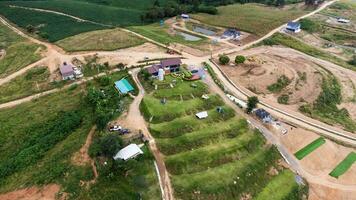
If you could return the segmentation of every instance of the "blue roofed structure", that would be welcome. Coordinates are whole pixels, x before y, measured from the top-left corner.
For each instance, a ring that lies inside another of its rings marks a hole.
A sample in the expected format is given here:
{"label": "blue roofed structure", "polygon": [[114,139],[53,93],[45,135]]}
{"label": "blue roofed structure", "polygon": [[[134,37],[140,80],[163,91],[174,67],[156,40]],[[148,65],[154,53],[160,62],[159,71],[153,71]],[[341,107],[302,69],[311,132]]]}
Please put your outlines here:
{"label": "blue roofed structure", "polygon": [[121,79],[120,81],[116,81],[115,83],[115,87],[119,92],[123,94],[127,94],[129,92],[134,90],[134,89],[130,83],[129,83],[127,79],[123,78],[125,79]]}
{"label": "blue roofed structure", "polygon": [[295,33],[299,32],[301,27],[301,26],[299,22],[288,22],[286,30],[287,29],[289,31],[291,31]]}

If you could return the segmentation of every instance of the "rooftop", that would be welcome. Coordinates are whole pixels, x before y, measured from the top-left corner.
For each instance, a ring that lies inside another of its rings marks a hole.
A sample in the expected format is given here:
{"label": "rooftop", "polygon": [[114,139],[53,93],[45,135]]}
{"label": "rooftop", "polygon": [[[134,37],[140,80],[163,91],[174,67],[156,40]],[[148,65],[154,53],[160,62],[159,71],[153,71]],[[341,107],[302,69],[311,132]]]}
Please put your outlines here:
{"label": "rooftop", "polygon": [[130,144],[119,151],[113,158],[116,160],[121,159],[126,161],[127,160],[135,157],[140,154],[143,154],[143,152],[138,145],[134,144]]}
{"label": "rooftop", "polygon": [[176,65],[180,65],[182,63],[180,58],[170,58],[168,59],[162,60],[160,63],[162,67],[172,66]]}

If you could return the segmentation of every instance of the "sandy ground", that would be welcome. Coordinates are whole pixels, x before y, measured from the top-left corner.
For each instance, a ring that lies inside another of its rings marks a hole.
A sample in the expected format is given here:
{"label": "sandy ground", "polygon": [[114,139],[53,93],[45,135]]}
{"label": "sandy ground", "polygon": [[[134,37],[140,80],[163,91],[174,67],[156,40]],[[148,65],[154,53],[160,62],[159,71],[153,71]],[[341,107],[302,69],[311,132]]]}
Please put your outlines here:
{"label": "sandy ground", "polygon": [[[56,195],[59,191],[60,190],[60,186],[55,184],[51,184],[45,186],[41,188],[36,187],[32,187],[18,190],[4,194],[0,194],[0,199],[3,200],[54,200],[56,199]],[[63,198],[65,197],[61,198],[59,199],[65,199]]]}
{"label": "sandy ground", "polygon": [[[239,54],[247,56],[248,60],[245,64],[236,66],[232,64],[221,67],[229,76],[233,81],[248,89],[252,92],[259,95],[269,102],[278,104],[277,99],[281,94],[289,94],[289,105],[279,105],[294,111],[298,111],[299,106],[306,102],[311,103],[315,101],[320,93],[323,74],[328,74],[327,70],[338,79],[342,87],[343,103],[339,106],[346,108],[354,119],[356,119],[356,106],[353,100],[356,94],[356,73],[348,71],[344,69],[331,64],[321,63],[291,49],[279,46],[271,47],[263,46],[246,50]],[[272,94],[267,90],[267,86],[276,82],[281,75],[287,76],[291,82],[283,91],[277,94]],[[306,73],[306,79],[304,82],[299,75]],[[236,54],[231,54],[229,59],[234,60]]]}
{"label": "sandy ground", "polygon": [[347,192],[334,189],[324,186],[316,184],[309,184],[309,195],[308,199],[311,200],[355,200],[356,195],[356,191],[347,191]]}
{"label": "sandy ground", "polygon": [[[296,111],[300,105],[305,102],[311,103],[316,100],[317,97],[321,90],[322,75],[318,72],[324,71],[316,64],[299,55],[295,55],[294,52],[288,52],[289,49],[272,47],[260,47],[244,51],[243,55],[247,56],[247,63],[236,66],[234,64],[230,65],[222,66],[223,70],[229,74],[231,79],[238,82],[246,88],[257,94],[259,94],[272,101],[277,102],[278,95],[285,94],[289,94],[289,104],[295,106],[288,106]],[[273,94],[266,87],[278,81],[276,80],[283,75],[287,76],[291,82],[281,93]],[[303,74],[307,75],[305,82],[299,77]],[[234,60],[236,54],[230,55],[230,59]],[[284,54],[280,54],[283,50]]]}

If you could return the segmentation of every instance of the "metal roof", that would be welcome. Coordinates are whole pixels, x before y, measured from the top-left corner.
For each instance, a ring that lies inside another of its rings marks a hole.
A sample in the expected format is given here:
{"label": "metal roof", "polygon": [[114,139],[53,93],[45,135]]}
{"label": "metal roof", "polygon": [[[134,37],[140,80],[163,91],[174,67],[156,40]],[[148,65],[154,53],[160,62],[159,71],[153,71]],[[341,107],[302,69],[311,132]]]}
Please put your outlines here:
{"label": "metal roof", "polygon": [[131,144],[127,146],[119,151],[113,158],[116,160],[121,159],[126,161],[127,160],[136,157],[138,155],[143,154],[143,152],[139,147],[139,146],[135,144]]}
{"label": "metal roof", "polygon": [[159,63],[161,63],[161,67],[165,67],[169,66],[180,65],[181,63],[181,59],[179,58],[170,58],[168,59],[163,60]]}

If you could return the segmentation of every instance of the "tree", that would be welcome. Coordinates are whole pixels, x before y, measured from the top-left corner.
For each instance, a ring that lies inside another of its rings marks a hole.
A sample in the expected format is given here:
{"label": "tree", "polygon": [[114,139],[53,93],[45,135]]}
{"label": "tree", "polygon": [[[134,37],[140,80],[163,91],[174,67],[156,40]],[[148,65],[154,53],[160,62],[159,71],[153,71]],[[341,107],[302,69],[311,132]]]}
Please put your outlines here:
{"label": "tree", "polygon": [[237,55],[235,58],[235,63],[237,64],[244,63],[246,59],[245,57],[241,55]]}
{"label": "tree", "polygon": [[254,96],[250,97],[248,97],[247,107],[246,111],[248,112],[246,113],[250,113],[255,107],[256,109],[256,107],[258,103],[259,102],[258,97]]}
{"label": "tree", "polygon": [[225,55],[221,55],[219,58],[219,60],[220,64],[225,65],[229,63],[230,62],[230,58],[229,57]]}
{"label": "tree", "polygon": [[33,25],[30,24],[26,26],[26,29],[28,33],[33,33],[37,30],[36,29]]}
{"label": "tree", "polygon": [[155,6],[153,7],[160,7],[160,5],[159,0],[155,0],[153,5]]}
{"label": "tree", "polygon": [[122,147],[123,143],[121,139],[117,136],[113,134],[109,134],[99,138],[95,139],[92,145],[90,146],[89,153],[91,157],[100,156],[104,156],[109,158],[113,158],[113,157]]}
{"label": "tree", "polygon": [[276,6],[284,6],[285,4],[285,0],[276,0]]}
{"label": "tree", "polygon": [[350,65],[356,66],[356,55],[354,55],[352,59],[348,62]]}

